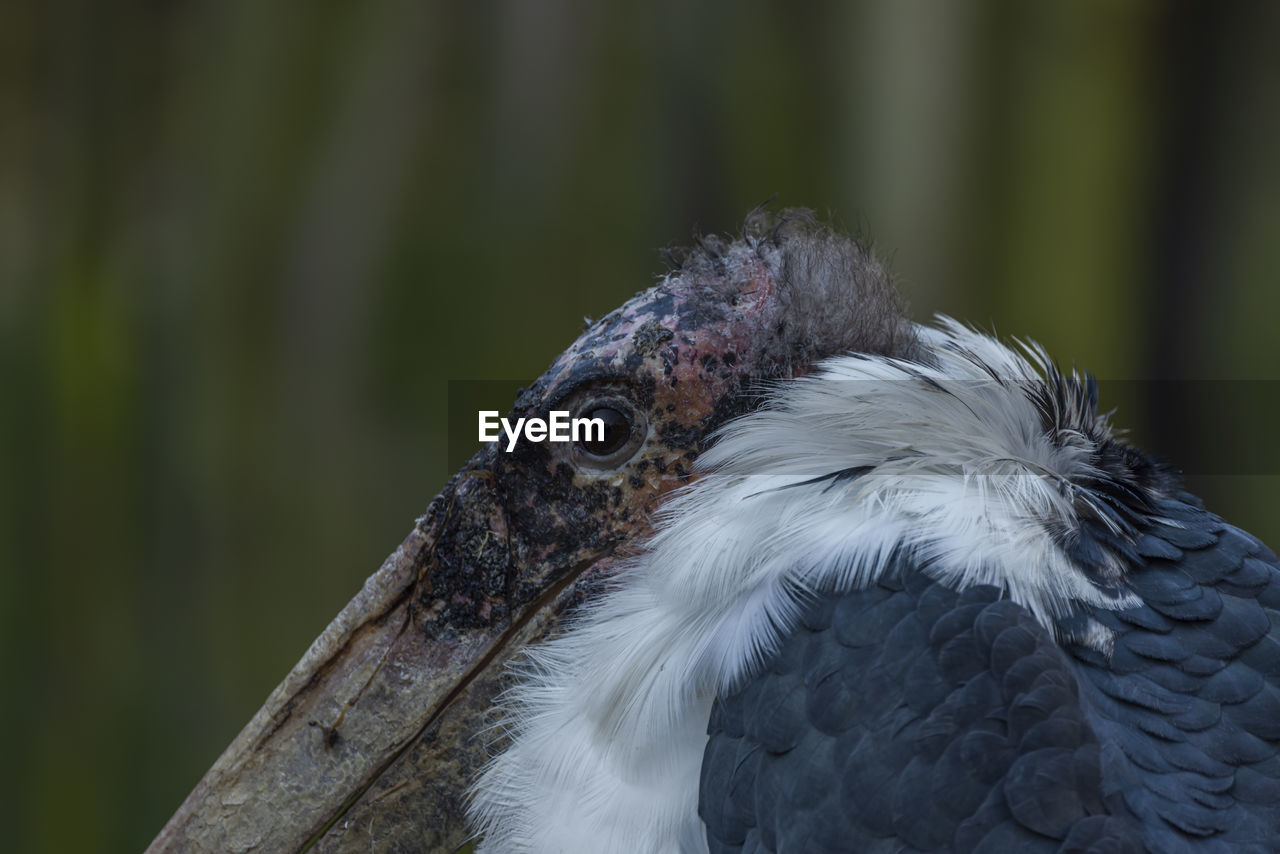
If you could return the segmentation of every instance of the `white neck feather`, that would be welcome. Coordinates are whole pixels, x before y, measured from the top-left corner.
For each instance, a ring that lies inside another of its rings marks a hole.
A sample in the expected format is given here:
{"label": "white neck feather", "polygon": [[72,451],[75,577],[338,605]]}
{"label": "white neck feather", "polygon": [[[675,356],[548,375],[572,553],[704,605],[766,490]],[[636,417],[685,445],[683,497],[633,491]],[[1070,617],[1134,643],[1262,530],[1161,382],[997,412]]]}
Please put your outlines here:
{"label": "white neck feather", "polygon": [[[646,552],[623,571],[614,590],[583,610],[569,632],[530,651],[504,704],[510,743],[489,765],[475,789],[472,815],[488,852],[650,852],[705,851],[703,831],[697,812],[699,771],[712,698],[752,672],[790,627],[805,590],[850,590],[873,583],[895,553],[907,552],[950,587],[996,584],[1048,626],[1080,602],[1114,609],[1134,602],[1102,595],[1070,562],[1051,533],[1075,528],[1074,508],[1061,486],[1089,473],[1091,444],[1085,435],[1048,437],[1026,387],[1041,382],[1042,357],[1032,349],[1033,362],[996,341],[945,319],[937,329],[921,331],[930,364],[851,355],[827,360],[815,374],[778,388],[766,408],[730,424],[699,463],[708,472],[667,503]],[[1104,632],[1091,641],[1106,645]]]}

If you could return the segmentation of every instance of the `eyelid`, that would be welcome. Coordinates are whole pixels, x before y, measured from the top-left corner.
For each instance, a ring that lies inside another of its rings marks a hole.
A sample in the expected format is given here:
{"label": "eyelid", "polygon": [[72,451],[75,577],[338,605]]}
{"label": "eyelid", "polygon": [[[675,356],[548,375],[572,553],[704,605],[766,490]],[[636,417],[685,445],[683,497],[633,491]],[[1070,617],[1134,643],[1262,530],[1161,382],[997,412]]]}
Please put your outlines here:
{"label": "eyelid", "polygon": [[589,402],[607,398],[616,398],[625,400],[625,396],[621,390],[627,386],[627,378],[608,370],[597,368],[590,372],[575,378],[572,386],[555,395],[545,405],[546,410],[569,410],[576,414],[581,410],[582,402]]}

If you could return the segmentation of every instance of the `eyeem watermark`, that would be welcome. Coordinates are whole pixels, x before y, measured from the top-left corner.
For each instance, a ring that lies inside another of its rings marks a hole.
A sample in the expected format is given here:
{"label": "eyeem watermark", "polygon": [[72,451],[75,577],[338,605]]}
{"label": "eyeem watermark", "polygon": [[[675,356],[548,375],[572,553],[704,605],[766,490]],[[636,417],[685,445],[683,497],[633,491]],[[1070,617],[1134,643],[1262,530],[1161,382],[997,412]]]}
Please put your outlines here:
{"label": "eyeem watermark", "polygon": [[526,440],[533,442],[549,441],[553,442],[604,441],[605,423],[602,418],[571,418],[569,411],[555,410],[549,411],[549,418],[518,418],[513,425],[506,417],[500,418],[498,410],[479,410],[478,415],[478,437],[481,442],[499,442],[499,426],[507,438],[506,452],[512,452],[522,432]]}

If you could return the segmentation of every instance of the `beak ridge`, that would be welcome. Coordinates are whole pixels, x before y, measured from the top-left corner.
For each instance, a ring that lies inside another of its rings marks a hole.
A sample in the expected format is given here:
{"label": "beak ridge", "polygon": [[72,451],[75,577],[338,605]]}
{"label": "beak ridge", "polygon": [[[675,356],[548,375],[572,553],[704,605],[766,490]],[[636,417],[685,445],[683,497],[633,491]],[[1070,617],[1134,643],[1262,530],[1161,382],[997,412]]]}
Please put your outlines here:
{"label": "beak ridge", "polygon": [[[417,526],[322,633],[209,771],[153,842],[147,851],[304,851],[372,787],[420,735],[431,741],[433,723],[466,685],[471,674],[507,632],[510,612],[503,595],[511,573],[504,515],[489,479],[481,471],[464,470],[440,495]],[[374,793],[386,798],[395,780]]]}

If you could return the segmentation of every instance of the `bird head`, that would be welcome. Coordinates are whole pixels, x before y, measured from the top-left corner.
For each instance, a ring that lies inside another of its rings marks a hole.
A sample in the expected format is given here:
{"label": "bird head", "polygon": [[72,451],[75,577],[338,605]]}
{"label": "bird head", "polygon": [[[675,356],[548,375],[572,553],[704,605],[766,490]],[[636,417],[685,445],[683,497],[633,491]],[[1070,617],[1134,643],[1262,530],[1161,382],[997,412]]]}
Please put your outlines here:
{"label": "bird head", "polygon": [[914,326],[906,321],[889,278],[864,247],[816,225],[806,215],[757,213],[733,242],[709,237],[675,258],[675,268],[660,281],[589,327],[516,401],[506,420],[546,418],[555,410],[605,421],[604,438],[571,442],[502,441],[486,445],[452,477],[407,537],[325,630],[203,778],[149,850],[326,851],[352,846],[450,851],[466,840],[465,795],[488,755],[484,732],[513,655],[552,633],[572,608],[598,595],[611,572],[649,536],[651,516],[668,494],[694,477],[693,461],[705,450],[718,426],[755,406],[761,384],[806,373],[820,358],[846,351],[902,355],[914,348]]}

